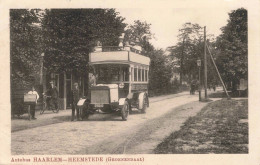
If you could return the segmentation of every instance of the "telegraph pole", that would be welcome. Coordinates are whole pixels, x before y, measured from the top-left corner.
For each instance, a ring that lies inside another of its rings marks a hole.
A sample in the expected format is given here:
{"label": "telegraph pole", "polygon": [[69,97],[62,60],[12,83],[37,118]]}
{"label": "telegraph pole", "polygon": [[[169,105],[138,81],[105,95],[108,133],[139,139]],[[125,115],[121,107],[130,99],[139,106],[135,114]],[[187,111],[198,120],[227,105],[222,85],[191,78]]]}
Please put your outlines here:
{"label": "telegraph pole", "polygon": [[198,72],[199,75],[199,101],[202,101],[201,96],[201,83],[200,82],[201,82],[200,78],[200,74],[201,60],[199,59],[197,60],[197,64],[199,71],[198,69],[199,73]]}
{"label": "telegraph pole", "polygon": [[224,83],[219,72],[214,60],[214,59],[212,55],[208,45],[206,45],[210,55],[212,61],[216,71],[221,82],[225,92],[227,96],[227,99],[231,99],[228,93]]}
{"label": "telegraph pole", "polygon": [[43,67],[44,57],[44,53],[41,54],[40,63],[40,67],[41,65],[40,72],[40,85],[44,84],[43,83]]}
{"label": "telegraph pole", "polygon": [[207,93],[207,62],[206,47],[206,26],[204,26],[204,81],[205,95],[205,100],[209,99],[208,98]]}

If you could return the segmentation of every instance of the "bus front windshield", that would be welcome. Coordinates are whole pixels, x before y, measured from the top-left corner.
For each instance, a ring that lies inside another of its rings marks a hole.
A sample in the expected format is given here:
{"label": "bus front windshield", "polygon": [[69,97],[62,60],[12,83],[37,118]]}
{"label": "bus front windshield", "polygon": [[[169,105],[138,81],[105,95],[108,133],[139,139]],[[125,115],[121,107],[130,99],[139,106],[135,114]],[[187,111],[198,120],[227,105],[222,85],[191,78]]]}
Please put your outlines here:
{"label": "bus front windshield", "polygon": [[95,67],[96,69],[97,78],[96,76],[97,82],[97,84],[107,84],[118,83],[124,81],[128,81],[129,79],[129,74],[128,76],[129,71],[128,70],[128,66],[124,65],[117,65],[108,64],[104,65],[98,65]]}

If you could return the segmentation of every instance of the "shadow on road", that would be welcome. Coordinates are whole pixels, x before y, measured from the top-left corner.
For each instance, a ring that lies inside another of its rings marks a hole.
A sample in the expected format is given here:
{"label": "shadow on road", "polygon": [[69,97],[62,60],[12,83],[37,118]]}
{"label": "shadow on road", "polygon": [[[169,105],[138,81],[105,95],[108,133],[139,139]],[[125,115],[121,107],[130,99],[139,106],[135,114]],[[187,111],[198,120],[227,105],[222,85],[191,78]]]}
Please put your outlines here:
{"label": "shadow on road", "polygon": [[71,116],[57,116],[52,118],[55,120],[62,121],[70,121],[71,120]]}

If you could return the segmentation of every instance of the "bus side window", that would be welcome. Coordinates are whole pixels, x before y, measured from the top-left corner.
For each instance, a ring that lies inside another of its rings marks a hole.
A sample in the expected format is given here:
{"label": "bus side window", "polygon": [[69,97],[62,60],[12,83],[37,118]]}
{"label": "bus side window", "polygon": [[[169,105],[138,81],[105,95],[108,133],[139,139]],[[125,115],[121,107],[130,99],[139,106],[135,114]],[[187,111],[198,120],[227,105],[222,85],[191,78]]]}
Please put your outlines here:
{"label": "bus side window", "polygon": [[145,77],[144,79],[145,76],[145,73],[143,68],[142,70],[142,81],[145,81]]}
{"label": "bus side window", "polygon": [[134,81],[137,81],[137,68],[134,68]]}
{"label": "bus side window", "polygon": [[134,81],[134,71],[132,67],[131,68],[131,81]]}
{"label": "bus side window", "polygon": [[128,68],[123,68],[123,81],[129,81],[129,75]]}
{"label": "bus side window", "polygon": [[142,69],[138,68],[138,81],[141,81],[141,70]]}
{"label": "bus side window", "polygon": [[145,70],[145,80],[147,83],[148,79],[148,70]]}

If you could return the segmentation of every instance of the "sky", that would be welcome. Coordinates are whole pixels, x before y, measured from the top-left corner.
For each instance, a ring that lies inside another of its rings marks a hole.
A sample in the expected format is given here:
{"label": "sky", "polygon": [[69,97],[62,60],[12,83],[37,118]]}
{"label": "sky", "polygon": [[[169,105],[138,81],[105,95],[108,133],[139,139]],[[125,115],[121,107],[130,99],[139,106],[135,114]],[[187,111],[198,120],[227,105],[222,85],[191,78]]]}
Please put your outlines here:
{"label": "sky", "polygon": [[180,29],[184,23],[189,22],[193,23],[197,23],[202,27],[206,26],[207,34],[214,34],[214,36],[218,36],[221,32],[220,28],[226,25],[229,17],[228,15],[231,11],[243,6],[235,5],[224,8],[222,7],[220,8],[197,8],[199,7],[193,8],[119,8],[115,9],[120,13],[119,15],[125,18],[125,23],[129,24],[133,24],[134,20],[138,20],[145,21],[151,24],[151,32],[155,34],[155,39],[152,39],[151,42],[156,48],[161,48],[165,49],[169,46],[173,46],[177,41],[178,29]]}

